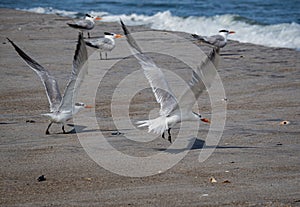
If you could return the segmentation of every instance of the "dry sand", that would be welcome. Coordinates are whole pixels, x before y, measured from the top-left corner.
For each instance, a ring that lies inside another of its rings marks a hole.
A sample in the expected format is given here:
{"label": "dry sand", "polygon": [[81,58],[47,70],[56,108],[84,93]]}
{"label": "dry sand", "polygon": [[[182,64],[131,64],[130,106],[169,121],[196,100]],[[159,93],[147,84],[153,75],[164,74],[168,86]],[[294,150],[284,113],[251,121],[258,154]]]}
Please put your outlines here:
{"label": "dry sand", "polygon": [[[153,176],[138,178],[124,177],[110,172],[95,163],[85,152],[79,142],[75,133],[61,134],[60,126],[54,125],[51,129],[52,135],[44,135],[48,121],[39,114],[48,112],[48,105],[44,90],[38,78],[18,56],[6,39],[10,38],[42,65],[48,68],[58,79],[60,87],[64,88],[69,74],[77,36],[77,32],[65,25],[69,18],[52,15],[43,15],[5,9],[1,9],[0,17],[1,21],[1,85],[0,89],[1,101],[0,129],[1,135],[1,171],[0,206],[300,206],[300,109],[300,53],[291,49],[271,48],[249,44],[244,44],[232,41],[222,50],[222,61],[218,70],[223,82],[228,100],[227,122],[222,138],[213,154],[205,162],[199,163],[198,157],[208,129],[204,127],[192,149],[183,160],[166,172]],[[110,94],[114,82],[127,71],[123,72],[112,74],[110,81],[103,82],[103,91],[98,94],[96,109],[98,121],[112,143],[125,152],[138,153],[153,153],[164,149],[170,144],[159,138],[150,144],[145,144],[138,148],[119,136],[110,136],[116,129],[110,123],[109,111],[110,105]],[[131,116],[136,121],[146,116],[142,106],[155,105],[151,91],[145,91],[132,103]],[[91,34],[100,36],[103,31],[122,32],[119,24],[99,22]],[[146,30],[141,27],[131,27],[131,32]],[[282,120],[290,120],[290,125],[279,125]],[[43,174],[47,181],[38,182],[37,178]],[[214,177],[218,183],[210,183],[209,177]],[[204,95],[203,106],[210,103]],[[189,38],[189,34],[177,33],[183,37]],[[204,107],[200,110],[205,111],[209,109]]]}

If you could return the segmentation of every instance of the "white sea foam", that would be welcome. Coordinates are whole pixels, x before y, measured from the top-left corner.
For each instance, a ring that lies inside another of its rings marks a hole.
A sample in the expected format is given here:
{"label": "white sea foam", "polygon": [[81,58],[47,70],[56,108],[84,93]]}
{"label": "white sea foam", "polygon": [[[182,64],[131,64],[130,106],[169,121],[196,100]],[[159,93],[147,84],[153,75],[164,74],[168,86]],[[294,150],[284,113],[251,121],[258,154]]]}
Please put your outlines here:
{"label": "white sea foam", "polygon": [[209,17],[192,17],[184,18],[176,16],[172,16],[168,10],[164,12],[160,12],[152,16],[147,16],[134,14],[130,15],[109,15],[104,17],[103,21],[111,22],[116,21],[120,18],[129,25],[146,25],[154,29],[176,31],[180,31],[190,33],[196,33],[202,35],[212,35],[217,33],[221,29],[225,29],[234,30],[236,33],[228,38],[247,43],[251,43],[273,47],[300,48],[300,25],[296,23],[286,24],[267,25],[251,24],[247,23],[244,21],[237,21],[236,15],[224,15]]}
{"label": "white sea foam", "polygon": [[56,14],[62,16],[64,16],[73,17],[73,18],[77,16],[75,15],[79,13],[78,12],[62,10],[54,9],[51,7],[34,7],[36,8],[24,9],[17,9],[20,10],[36,13],[45,14]]}
{"label": "white sea foam", "polygon": [[[227,14],[225,15],[219,15],[211,17],[195,17],[193,16],[185,18],[172,15],[168,10],[164,12],[159,12],[154,15],[150,16],[134,14],[128,15],[123,14],[119,15],[114,15],[103,12],[91,12],[92,14],[102,16],[104,21],[109,22],[118,22],[120,18],[128,25],[145,25],[153,29],[176,31],[181,31],[189,33],[196,33],[202,35],[212,35],[217,33],[221,29],[225,29],[234,30],[236,33],[228,38],[247,43],[251,43],[273,47],[282,47],[300,49],[300,25],[296,23],[291,23],[268,25],[263,25],[251,23],[244,21],[236,15]],[[76,12],[52,9],[52,8],[45,9],[45,8],[38,7],[27,10],[28,11],[40,13],[53,13],[65,16],[76,16]]]}

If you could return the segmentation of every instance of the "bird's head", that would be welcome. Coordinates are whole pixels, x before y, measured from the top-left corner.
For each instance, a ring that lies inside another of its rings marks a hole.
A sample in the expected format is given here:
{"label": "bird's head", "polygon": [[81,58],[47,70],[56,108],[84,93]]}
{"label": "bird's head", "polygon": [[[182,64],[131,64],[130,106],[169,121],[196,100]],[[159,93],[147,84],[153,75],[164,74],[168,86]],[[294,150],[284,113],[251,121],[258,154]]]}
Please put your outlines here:
{"label": "bird's head", "polygon": [[120,34],[118,34],[108,32],[104,32],[104,35],[107,37],[120,38],[124,36]]}
{"label": "bird's head", "polygon": [[101,20],[102,18],[97,16],[93,16],[89,14],[86,14],[85,17],[85,19],[90,20]]}
{"label": "bird's head", "polygon": [[225,37],[226,37],[230,34],[234,34],[236,32],[232,31],[231,31],[223,29],[219,31],[219,34]]}
{"label": "bird's head", "polygon": [[79,103],[75,103],[75,107],[74,111],[75,109],[75,114],[80,111],[84,109],[85,108],[94,108],[92,106],[84,104],[85,103],[77,102]]}
{"label": "bird's head", "polygon": [[202,118],[202,115],[195,112],[192,113],[198,118],[196,119],[198,119],[203,122],[205,122],[210,124],[211,123],[209,119],[205,118]]}

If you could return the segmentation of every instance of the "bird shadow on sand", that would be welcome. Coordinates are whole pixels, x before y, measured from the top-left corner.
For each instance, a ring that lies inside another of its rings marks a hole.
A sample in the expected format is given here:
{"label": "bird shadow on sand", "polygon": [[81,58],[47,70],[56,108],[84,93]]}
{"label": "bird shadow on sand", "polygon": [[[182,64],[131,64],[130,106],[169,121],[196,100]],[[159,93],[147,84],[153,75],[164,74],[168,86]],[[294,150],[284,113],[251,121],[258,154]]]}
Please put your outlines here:
{"label": "bird shadow on sand", "polygon": [[[84,129],[88,127],[86,126],[81,125],[67,124],[69,126],[74,128],[72,129],[71,130],[66,132],[65,134],[76,134],[80,133],[95,132],[99,130],[97,129],[92,129],[86,130]],[[58,134],[62,134],[64,133],[60,133]]]}
{"label": "bird shadow on sand", "polygon": [[97,129],[90,129],[86,130],[87,126],[80,125],[68,124],[67,125],[67,126],[72,127],[74,128],[70,130],[65,133],[61,132],[56,134],[77,134],[81,133],[96,132],[110,132],[112,136],[121,136],[125,134],[121,132],[120,132],[117,130],[113,129],[109,130]]}
{"label": "bird shadow on sand", "polygon": [[213,145],[209,146],[205,145],[205,141],[201,139],[197,138],[195,138],[195,140],[192,146],[190,147],[180,149],[176,149],[172,148],[171,149],[167,148],[155,148],[154,150],[160,151],[164,151],[168,153],[176,154],[181,153],[185,151],[194,150],[205,149],[214,149],[212,148],[221,149],[245,149],[256,148],[256,147],[238,146],[229,146],[231,145],[225,146]]}
{"label": "bird shadow on sand", "polygon": [[121,60],[126,58],[122,57],[111,57],[113,58],[108,57],[107,59],[105,58],[102,59],[98,58],[95,60],[103,61],[116,60]]}
{"label": "bird shadow on sand", "polygon": [[0,122],[0,125],[7,125],[14,124],[18,124],[18,122]]}
{"label": "bird shadow on sand", "polygon": [[220,56],[225,57],[235,56],[239,56],[242,54],[234,53],[222,53],[224,54],[220,54]]}

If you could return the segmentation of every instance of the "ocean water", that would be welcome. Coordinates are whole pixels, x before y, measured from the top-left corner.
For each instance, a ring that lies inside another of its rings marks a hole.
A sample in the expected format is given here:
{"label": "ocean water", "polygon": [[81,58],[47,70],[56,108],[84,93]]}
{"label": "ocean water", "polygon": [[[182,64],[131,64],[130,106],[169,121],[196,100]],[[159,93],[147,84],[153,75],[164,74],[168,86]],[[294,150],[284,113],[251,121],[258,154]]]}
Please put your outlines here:
{"label": "ocean water", "polygon": [[226,1],[212,0],[176,0],[172,1],[154,0],[150,1],[136,0],[129,1],[113,0],[68,0],[62,1],[56,0],[32,1],[16,0],[14,1],[0,1],[0,7],[18,9],[40,13],[50,13],[77,18],[82,16],[86,13],[102,16],[104,21],[111,22],[115,22],[122,18],[129,25],[145,25],[153,29],[160,29],[172,31],[182,31],[190,33],[195,33],[203,35],[212,35],[217,33],[221,29],[235,30],[236,34],[230,36],[230,39],[251,43],[273,47],[282,47],[300,49],[300,0],[267,0],[263,1],[259,0],[230,0]]}

